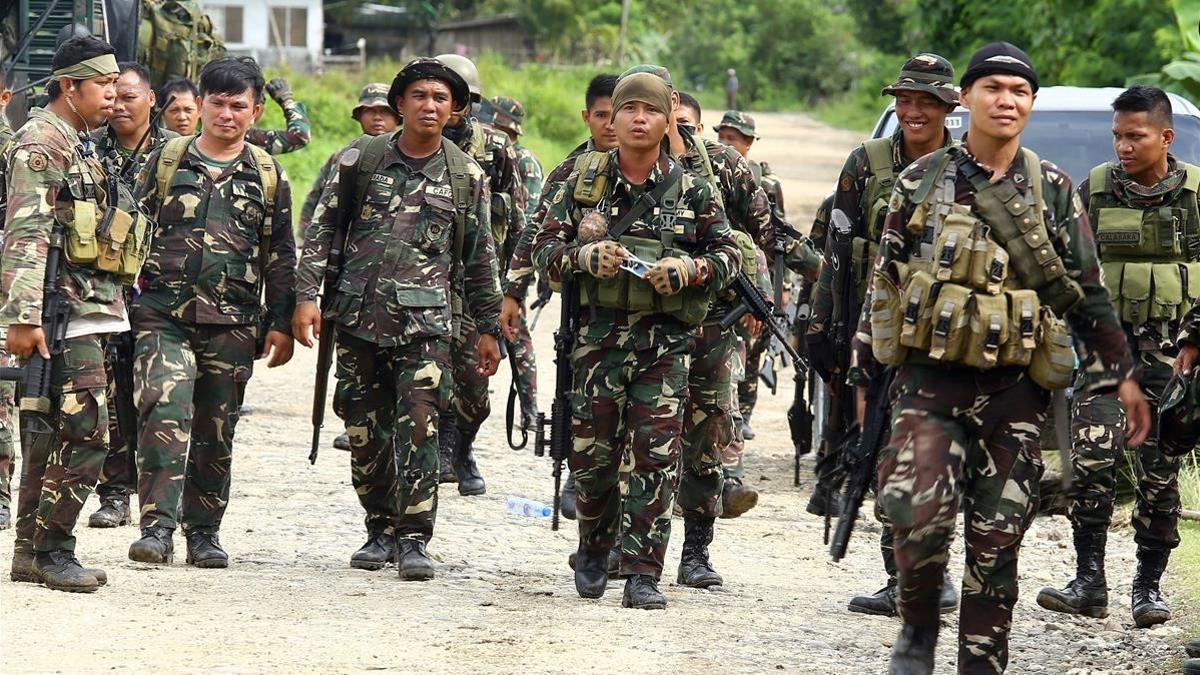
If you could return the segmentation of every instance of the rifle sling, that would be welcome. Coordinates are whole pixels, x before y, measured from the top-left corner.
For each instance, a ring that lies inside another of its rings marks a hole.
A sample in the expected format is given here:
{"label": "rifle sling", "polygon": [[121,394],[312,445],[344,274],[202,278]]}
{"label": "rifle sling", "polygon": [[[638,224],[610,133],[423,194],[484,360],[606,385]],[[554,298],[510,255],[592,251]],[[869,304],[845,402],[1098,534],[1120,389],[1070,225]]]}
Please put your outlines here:
{"label": "rifle sling", "polygon": [[672,167],[662,182],[654,187],[651,191],[642,195],[620,221],[610,228],[607,235],[609,239],[617,239],[635,222],[644,215],[646,211],[658,204],[667,191],[682,177],[682,169],[678,163],[673,163]]}

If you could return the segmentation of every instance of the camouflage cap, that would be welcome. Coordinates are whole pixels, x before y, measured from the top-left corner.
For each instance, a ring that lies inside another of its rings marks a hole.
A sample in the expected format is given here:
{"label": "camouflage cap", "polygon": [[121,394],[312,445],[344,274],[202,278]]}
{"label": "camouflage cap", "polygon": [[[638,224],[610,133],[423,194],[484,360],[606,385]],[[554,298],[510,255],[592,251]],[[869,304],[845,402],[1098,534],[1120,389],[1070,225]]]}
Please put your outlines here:
{"label": "camouflage cap", "polygon": [[719,132],[723,128],[731,128],[748,137],[756,139],[760,138],[756,131],[754,119],[749,115],[740,111],[727,111],[723,116],[721,120],[713,129]]}
{"label": "camouflage cap", "polygon": [[896,81],[882,90],[882,95],[894,95],[899,91],[919,91],[928,93],[950,105],[958,105],[959,95],[953,84],[953,67],[947,59],[933,53],[923,53],[912,57],[905,62]]}
{"label": "camouflage cap", "polygon": [[468,106],[471,101],[471,93],[467,82],[461,75],[437,59],[428,57],[418,57],[407,63],[396,75],[388,92],[388,103],[397,114],[400,114],[395,104],[396,99],[403,95],[408,85],[415,81],[425,79],[435,79],[445,82],[450,89],[456,110]]}
{"label": "camouflage cap", "polygon": [[364,86],[359,95],[358,100],[358,104],[352,109],[352,118],[357,119],[358,115],[364,108],[379,107],[391,108],[388,99],[389,84],[377,82]]}
{"label": "camouflage cap", "polygon": [[494,110],[493,125],[519,135],[523,134],[522,124],[525,114],[525,110],[522,104],[514,98],[506,96],[498,96],[490,100]]}
{"label": "camouflage cap", "polygon": [[669,70],[665,67],[652,64],[641,64],[643,65],[634,66],[622,73],[618,78],[618,82],[630,75],[638,73],[648,73],[657,76],[667,83],[674,90],[673,82]]}

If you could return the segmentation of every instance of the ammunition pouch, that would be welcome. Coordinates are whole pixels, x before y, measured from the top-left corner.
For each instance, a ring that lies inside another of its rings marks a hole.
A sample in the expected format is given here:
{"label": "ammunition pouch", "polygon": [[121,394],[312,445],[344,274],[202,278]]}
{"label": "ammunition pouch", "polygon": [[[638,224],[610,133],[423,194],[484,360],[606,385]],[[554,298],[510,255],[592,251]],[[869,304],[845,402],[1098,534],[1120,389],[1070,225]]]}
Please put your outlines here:
{"label": "ammunition pouch", "polygon": [[588,207],[595,206],[603,197],[607,191],[609,178],[607,169],[609,160],[609,153],[601,151],[584,152],[575,159],[574,171],[578,176],[572,195],[575,202]]}
{"label": "ammunition pouch", "polygon": [[873,241],[867,238],[857,237],[851,241],[850,261],[851,267],[851,277],[854,282],[858,298],[865,298],[868,288],[868,284],[875,259],[878,253],[878,241]]}
{"label": "ammunition pouch", "polygon": [[99,245],[96,238],[96,232],[99,221],[96,203],[87,201],[74,200],[71,214],[66,225],[66,252],[68,260],[75,265],[89,266],[93,264],[99,256]]}
{"label": "ammunition pouch", "polygon": [[[705,287],[689,287],[674,295],[666,296],[658,294],[649,282],[623,271],[610,279],[600,279],[582,274],[578,281],[581,306],[592,306],[636,312],[651,312],[667,314],[689,325],[701,325],[707,314],[712,295]],[[658,240],[626,235],[617,239],[623,246],[641,260],[651,263],[663,258],[687,254],[682,251],[666,247]]]}
{"label": "ammunition pouch", "polygon": [[756,278],[758,274],[758,249],[750,235],[744,231],[733,229],[732,234],[738,246],[741,262],[741,271],[751,278]]}
{"label": "ammunition pouch", "polygon": [[112,208],[102,219],[98,218],[97,207],[93,202],[74,200],[72,207],[72,214],[67,224],[66,249],[67,259],[74,264],[117,275],[122,284],[134,284],[149,253],[149,223],[146,217],[139,212],[130,213],[118,208]]}
{"label": "ammunition pouch", "polygon": [[1038,330],[1037,345],[1034,351],[1027,371],[1031,379],[1040,386],[1051,391],[1063,389],[1070,386],[1076,363],[1076,357],[1070,330],[1065,321],[1044,308],[1042,314]]}
{"label": "ammunition pouch", "polygon": [[905,275],[905,266],[901,263],[892,263],[886,268],[877,270],[874,274],[874,288],[870,301],[871,348],[875,359],[885,366],[899,365],[905,361],[908,353],[908,347],[902,344],[902,325],[906,325],[905,303],[899,282]]}

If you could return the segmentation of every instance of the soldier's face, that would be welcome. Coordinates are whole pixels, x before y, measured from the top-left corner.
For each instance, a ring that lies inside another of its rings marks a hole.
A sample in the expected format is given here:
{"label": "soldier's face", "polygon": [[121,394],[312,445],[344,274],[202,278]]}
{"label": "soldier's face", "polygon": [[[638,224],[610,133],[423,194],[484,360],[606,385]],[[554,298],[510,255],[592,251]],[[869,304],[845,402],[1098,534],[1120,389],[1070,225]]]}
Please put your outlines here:
{"label": "soldier's face", "polygon": [[394,132],[397,127],[397,120],[392,110],[385,106],[374,106],[364,108],[360,111],[358,118],[364,134],[377,135]]}
{"label": "soldier's face", "polygon": [[166,127],[170,130],[185,136],[194,134],[199,120],[199,107],[196,98],[189,92],[175,93],[175,98],[163,115]]}
{"label": "soldier's face", "polygon": [[630,101],[622,106],[615,114],[613,125],[620,147],[636,150],[647,150],[658,146],[666,134],[669,117],[667,112],[659,110],[650,104],[640,101]]}
{"label": "soldier's face", "polygon": [[895,111],[904,138],[908,143],[922,146],[930,144],[939,139],[944,127],[945,119],[949,111],[947,105],[930,93],[919,91],[901,91],[895,94]]}
{"label": "soldier's face", "polygon": [[108,124],[120,135],[136,134],[147,124],[155,100],[154,95],[145,81],[134,71],[127,71],[120,76],[116,84],[116,100]]}
{"label": "soldier's face", "polygon": [[720,142],[732,147],[740,153],[743,157],[747,157],[754,139],[730,127],[722,127],[718,133],[718,138]]}
{"label": "soldier's face", "polygon": [[213,92],[202,97],[200,101],[200,117],[203,124],[203,134],[225,143],[234,143],[244,138],[246,132],[261,112],[262,105],[256,102],[253,88],[248,88],[237,94]]}
{"label": "soldier's face", "polygon": [[589,130],[593,142],[598,150],[607,151],[617,146],[617,140],[615,132],[611,125],[612,119],[612,108],[611,97],[599,97],[594,102],[591,108],[582,111],[582,117]]}
{"label": "soldier's face", "polygon": [[699,113],[700,112],[689,106],[681,105],[676,108],[675,115],[675,121],[677,125],[691,127],[697,135],[703,132],[704,128]]}
{"label": "soldier's face", "polygon": [[1035,98],[1030,82],[1022,77],[1011,75],[991,75],[977,79],[962,91],[962,104],[970,110],[969,129],[971,134],[987,136],[1004,142],[1018,137],[1027,123]]}
{"label": "soldier's face", "polygon": [[118,78],[117,73],[83,80],[75,80],[72,91],[71,87],[64,87],[64,95],[68,97],[74,105],[79,115],[85,119],[90,127],[97,127],[105,123],[112,112],[116,95],[116,89],[115,84]]}
{"label": "soldier's face", "polygon": [[1115,112],[1113,123],[1113,147],[1118,160],[1125,171],[1132,176],[1137,176],[1148,170],[1160,166],[1164,162],[1174,136],[1174,130],[1163,125],[1165,121],[1149,112]]}
{"label": "soldier's face", "polygon": [[404,133],[411,132],[420,136],[439,136],[451,117],[454,105],[452,94],[448,85],[440,80],[427,79],[416,81],[408,85],[404,93],[398,100],[398,107],[404,120]]}

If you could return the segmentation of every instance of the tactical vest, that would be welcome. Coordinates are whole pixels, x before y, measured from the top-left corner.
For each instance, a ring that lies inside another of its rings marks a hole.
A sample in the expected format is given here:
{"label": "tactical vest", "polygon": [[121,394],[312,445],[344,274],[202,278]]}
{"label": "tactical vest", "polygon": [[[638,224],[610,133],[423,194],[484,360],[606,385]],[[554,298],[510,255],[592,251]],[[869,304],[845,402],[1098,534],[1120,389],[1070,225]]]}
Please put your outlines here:
{"label": "tactical vest", "polygon": [[1106,285],[1123,322],[1136,327],[1151,322],[1173,322],[1182,317],[1200,295],[1200,213],[1197,206],[1197,190],[1200,185],[1200,168],[1182,162],[1178,165],[1186,171],[1185,183],[1174,201],[1155,208],[1143,209],[1131,208],[1118,200],[1112,189],[1112,165],[1108,163],[1093,168],[1089,175],[1089,219],[1093,226]]}
{"label": "tactical vest", "polygon": [[[868,161],[869,175],[860,206],[860,211],[865,227],[865,235],[852,237],[847,250],[844,243],[834,248],[841,251],[840,257],[849,260],[849,283],[835,283],[831,290],[833,300],[831,322],[838,327],[849,322],[852,327],[857,321],[857,314],[843,316],[847,311],[847,300],[843,294],[851,291],[855,293],[855,301],[850,308],[858,307],[867,293],[872,268],[878,253],[878,243],[882,234],[879,221],[886,212],[895,181],[894,150],[891,137],[866,140],[863,145]],[[829,236],[837,238],[837,233],[831,231]]]}
{"label": "tactical vest", "polygon": [[[611,279],[599,279],[590,275],[580,275],[577,280],[581,306],[594,306],[636,312],[653,312],[667,314],[688,325],[700,325],[707,315],[712,294],[705,288],[689,287],[674,295],[666,296],[657,293],[650,283],[624,270]],[[694,252],[676,247],[675,236],[696,229],[696,214],[679,204],[683,179],[682,175],[641,220],[659,232],[657,239],[622,234],[617,241],[641,260],[651,264],[663,258],[690,255]],[[617,217],[617,207],[606,207],[613,185],[607,152],[591,151],[581,154],[576,160],[575,183],[571,187],[573,199],[580,207],[606,209],[610,222]]]}
{"label": "tactical vest", "polygon": [[[73,164],[70,171],[77,172],[84,194],[71,194],[71,204],[57,213],[66,228],[65,253],[70,263],[115,275],[122,284],[134,284],[149,253],[151,229],[149,219],[135,207],[127,187],[116,180],[115,190],[109,190],[107,181],[115,179],[108,176],[102,163],[95,156],[87,156]],[[121,208],[121,203],[128,204],[129,210]],[[114,194],[118,203],[112,203]]]}
{"label": "tactical vest", "polygon": [[494,148],[489,151],[486,135],[481,124],[475,121],[472,126],[471,157],[476,160],[488,175],[491,189],[490,219],[491,229],[497,252],[503,251],[513,207],[511,194],[500,189],[500,174],[501,158],[497,156],[500,152]]}
{"label": "tactical vest", "polygon": [[[894,262],[876,271],[870,309],[873,354],[885,366],[906,362],[956,364],[982,370],[1003,366],[1026,367],[1031,378],[1047,390],[1068,387],[1076,360],[1069,329],[1061,317],[1083,298],[1082,288],[1067,276],[1064,264],[1054,248],[1046,225],[1040,160],[1030,149],[1021,149],[1032,190],[1022,196],[1009,179],[994,184],[980,167],[960,161],[960,148],[942,148],[932,155],[926,175],[912,196],[916,207],[908,225],[910,235],[919,238],[907,263]],[[955,203],[955,181],[961,169],[976,192],[974,207]]]}

